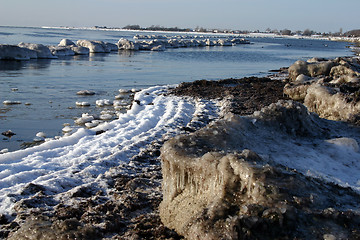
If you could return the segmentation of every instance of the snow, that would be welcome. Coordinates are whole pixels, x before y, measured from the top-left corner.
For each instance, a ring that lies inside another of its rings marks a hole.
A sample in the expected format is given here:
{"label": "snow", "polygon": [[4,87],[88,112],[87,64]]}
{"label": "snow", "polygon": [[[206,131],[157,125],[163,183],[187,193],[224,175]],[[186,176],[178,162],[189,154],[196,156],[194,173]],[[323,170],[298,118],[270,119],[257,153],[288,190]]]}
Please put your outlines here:
{"label": "snow", "polygon": [[[8,153],[6,149],[1,150],[0,159],[0,213],[11,214],[15,201],[13,194],[19,194],[26,185],[32,183],[44,186],[47,194],[54,194],[59,196],[79,186],[90,184],[107,185],[101,181],[101,175],[106,173],[112,167],[121,164],[132,164],[130,159],[152,142],[165,136],[170,137],[182,133],[181,128],[190,124],[201,121],[201,116],[208,116],[210,111],[210,118],[219,117],[208,109],[215,109],[215,103],[208,101],[177,97],[164,95],[169,87],[163,86],[156,86],[137,92],[134,97],[135,102],[127,112],[119,115],[118,119],[108,122],[103,122],[93,119],[91,115],[85,113],[81,118],[89,129],[66,126],[62,129],[73,133],[58,139],[48,140],[37,146]],[[258,153],[265,159],[269,159],[310,176],[327,180],[360,191],[360,174],[359,131],[334,123],[333,128],[335,132],[331,136],[339,136],[323,140],[316,138],[312,141],[290,139],[281,134],[268,131],[257,126],[256,117],[246,126],[250,129],[258,129],[253,132],[239,129],[244,132],[245,146]],[[220,133],[213,129],[213,136]]]}
{"label": "snow", "polygon": [[[102,123],[91,129],[80,128],[70,135],[56,140],[47,141],[40,145],[22,150],[0,154],[0,213],[11,214],[14,201],[12,194],[20,193],[27,184],[32,183],[44,186],[47,190],[46,194],[61,194],[84,184],[94,183],[98,177],[108,171],[110,167],[117,166],[122,163],[129,163],[131,157],[138,153],[142,148],[165,135],[174,136],[180,132],[180,128],[190,122],[194,115],[205,111],[206,104],[193,100],[161,95],[168,87],[153,87],[141,91],[135,94],[135,98],[140,104],[134,104],[126,113],[120,114],[117,120]],[[71,126],[66,126],[63,130],[72,130]],[[90,119],[89,115],[85,114],[81,117]],[[97,135],[98,131],[103,133]]]}

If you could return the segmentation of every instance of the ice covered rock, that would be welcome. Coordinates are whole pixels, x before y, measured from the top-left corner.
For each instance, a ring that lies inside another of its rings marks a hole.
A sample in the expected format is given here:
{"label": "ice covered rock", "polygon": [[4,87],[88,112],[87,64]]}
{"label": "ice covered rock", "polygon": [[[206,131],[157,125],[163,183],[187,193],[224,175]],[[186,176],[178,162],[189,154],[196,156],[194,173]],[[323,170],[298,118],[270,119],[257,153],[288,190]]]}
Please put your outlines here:
{"label": "ice covered rock", "polygon": [[49,47],[49,48],[51,52],[54,56],[74,56],[75,54],[75,52],[70,48],[72,47],[67,47],[51,46],[53,47]]}
{"label": "ice covered rock", "polygon": [[96,105],[99,107],[109,106],[113,105],[113,102],[108,99],[98,99],[100,100],[96,100]]}
{"label": "ice covered rock", "polygon": [[36,135],[36,137],[43,138],[47,137],[45,136],[47,135],[43,132],[38,132]]}
{"label": "ice covered rock", "polygon": [[21,42],[23,43],[19,43],[18,46],[22,48],[26,48],[35,51],[36,53],[37,58],[44,59],[51,59],[58,58],[52,54],[49,48],[41,44],[25,43]]}
{"label": "ice covered rock", "polygon": [[286,84],[284,88],[284,93],[292,99],[298,101],[302,101],[305,99],[307,92],[308,87],[309,89],[310,84]]}
{"label": "ice covered rock", "polygon": [[[359,96],[360,86],[360,65],[357,58],[338,58],[331,60],[311,60],[310,63],[298,61],[289,68],[289,75],[290,79],[295,80],[284,87],[284,94],[295,100],[303,101],[310,111],[316,112],[320,117],[335,120],[348,121],[358,123],[360,116],[360,100]],[[319,75],[323,76],[320,78],[309,78]]]}
{"label": "ice covered rock", "polygon": [[92,42],[100,44],[103,47],[104,51],[104,52],[108,53],[112,51],[117,51],[118,49],[117,45],[115,44],[110,43],[108,42],[98,41],[94,41]]}
{"label": "ice covered rock", "polygon": [[335,89],[331,88],[318,84],[312,84],[308,89],[304,100],[304,104],[308,107],[309,110],[317,113],[320,117],[332,120],[337,120],[348,121],[352,119],[360,114],[360,102],[349,102],[346,95]]}
{"label": "ice covered rock", "polygon": [[82,107],[86,107],[90,106],[90,103],[88,102],[76,102],[76,106]]}
{"label": "ice covered rock", "polygon": [[166,49],[164,45],[159,45],[155,46],[152,48],[151,47],[151,51],[165,51]]}
{"label": "ice covered rock", "polygon": [[76,124],[81,125],[85,124],[86,123],[90,122],[94,120],[94,117],[91,115],[87,113],[83,113],[82,115],[83,116],[79,118],[74,121]]}
{"label": "ice covered rock", "polygon": [[73,128],[69,126],[64,126],[66,127],[62,128],[62,131],[65,133],[69,133],[74,130],[73,129]]}
{"label": "ice covered rock", "polygon": [[223,46],[232,46],[232,42],[226,39],[220,39],[217,41],[218,45]]}
{"label": "ice covered rock", "polygon": [[0,150],[0,154],[3,154],[9,152],[9,149],[5,148]]}
{"label": "ice covered rock", "polygon": [[[228,115],[223,119],[191,134],[174,137],[165,143],[161,150],[163,181],[163,200],[159,207],[162,223],[188,239],[273,239],[277,238],[292,239],[296,237],[313,238],[327,234],[342,235],[351,238],[353,230],[357,228],[357,221],[348,221],[350,225],[345,226],[334,216],[349,211],[355,219],[360,219],[360,215],[351,209],[360,203],[359,195],[331,183],[305,175],[309,169],[306,165],[321,162],[325,165],[339,163],[338,168],[343,162],[344,155],[334,155],[330,145],[349,146],[356,149],[356,141],[346,138],[326,141],[329,129],[325,127],[329,123],[308,112],[302,104],[291,101],[279,101],[248,117]],[[349,197],[357,203],[343,209],[341,202],[345,204],[349,203]],[[350,162],[357,153],[347,152]],[[334,226],[334,232],[325,227],[329,225]],[[297,169],[292,170],[290,165]]]}
{"label": "ice covered rock", "polygon": [[117,44],[119,50],[133,50],[135,51],[139,50],[140,46],[139,44],[129,40],[123,38],[119,39],[119,40]]}
{"label": "ice covered rock", "polygon": [[90,52],[89,48],[80,46],[71,46],[71,50],[74,51],[75,55],[88,55]]}
{"label": "ice covered rock", "polygon": [[77,92],[77,95],[95,95],[95,92],[90,90],[81,90]]}
{"label": "ice covered rock", "polygon": [[109,50],[106,45],[103,42],[99,41],[80,40],[79,41],[78,39],[77,44],[78,46],[85,47],[89,49],[90,53],[106,53],[110,52],[110,48]]}
{"label": "ice covered rock", "polygon": [[62,39],[58,45],[60,47],[72,46],[76,46],[76,44],[72,41],[68,39]]}
{"label": "ice covered rock", "polygon": [[114,116],[108,113],[103,113],[105,114],[102,114],[98,117],[102,120],[111,120],[113,117]]}
{"label": "ice covered rock", "polygon": [[332,67],[336,65],[333,61],[324,61],[312,63],[308,63],[304,61],[299,60],[289,67],[288,71],[289,73],[289,78],[293,81],[295,81],[299,75],[303,74],[304,75],[314,77],[324,75],[329,75],[330,72]]}
{"label": "ice covered rock", "polygon": [[86,122],[85,125],[87,128],[93,128],[97,126],[104,121],[100,120],[93,120],[90,122]]}
{"label": "ice covered rock", "polygon": [[37,58],[37,55],[35,51],[25,48],[13,45],[0,44],[0,60],[28,60],[32,58]]}

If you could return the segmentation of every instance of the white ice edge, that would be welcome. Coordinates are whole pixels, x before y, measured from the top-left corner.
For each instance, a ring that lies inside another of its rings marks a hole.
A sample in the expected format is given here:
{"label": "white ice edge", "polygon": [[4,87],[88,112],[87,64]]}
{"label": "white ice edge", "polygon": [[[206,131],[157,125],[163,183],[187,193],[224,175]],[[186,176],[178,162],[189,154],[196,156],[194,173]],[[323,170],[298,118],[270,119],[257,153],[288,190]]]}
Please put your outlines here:
{"label": "white ice edge", "polygon": [[[114,121],[102,124],[91,130],[80,129],[70,136],[46,142],[38,146],[22,150],[0,154],[0,213],[11,214],[14,201],[11,194],[19,194],[25,185],[32,183],[45,186],[49,194],[61,194],[81,185],[94,183],[97,178],[114,166],[124,163],[129,163],[131,157],[135,155],[148,144],[166,134],[173,136],[179,133],[179,128],[189,123],[197,113],[204,111],[206,107],[203,103],[188,99],[164,96],[162,93],[168,88],[164,86],[156,86],[141,91],[135,94],[135,99],[140,101],[140,105],[135,102],[131,109]],[[96,135],[96,131],[105,130],[102,134]]]}

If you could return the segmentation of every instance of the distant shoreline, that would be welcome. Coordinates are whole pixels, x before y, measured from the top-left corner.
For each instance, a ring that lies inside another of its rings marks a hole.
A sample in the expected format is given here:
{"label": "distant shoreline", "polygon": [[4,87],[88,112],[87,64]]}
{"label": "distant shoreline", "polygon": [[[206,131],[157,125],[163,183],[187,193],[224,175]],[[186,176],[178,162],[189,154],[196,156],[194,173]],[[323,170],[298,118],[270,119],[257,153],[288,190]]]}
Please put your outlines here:
{"label": "distant shoreline", "polygon": [[279,38],[300,39],[323,40],[336,41],[340,41],[360,43],[360,37],[350,37],[338,36],[340,37],[332,36],[328,36],[314,35],[310,36],[296,35],[284,35],[273,33],[258,32],[242,33],[232,33],[210,32],[206,32],[188,31],[190,32],[182,31],[167,31],[155,30],[157,31],[151,30],[136,30],[132,29],[114,28],[89,27],[58,27],[42,26],[38,28],[53,29],[59,29],[72,30],[70,29],[79,30],[88,30],[109,31],[138,32],[161,33],[169,33],[173,34],[177,33],[182,34],[205,35],[233,36],[261,38]]}

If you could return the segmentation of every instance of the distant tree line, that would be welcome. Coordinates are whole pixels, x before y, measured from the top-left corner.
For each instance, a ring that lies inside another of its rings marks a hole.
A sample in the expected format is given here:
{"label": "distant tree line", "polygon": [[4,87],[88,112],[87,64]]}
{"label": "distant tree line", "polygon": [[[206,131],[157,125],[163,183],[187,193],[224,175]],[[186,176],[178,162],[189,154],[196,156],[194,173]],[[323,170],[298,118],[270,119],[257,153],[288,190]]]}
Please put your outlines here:
{"label": "distant tree line", "polygon": [[149,27],[140,27],[140,25],[126,25],[123,29],[135,30],[154,31],[166,31],[183,32],[188,32],[193,31],[189,28],[185,28],[171,27],[166,27],[158,25],[152,25]]}
{"label": "distant tree line", "polygon": [[[254,31],[242,30],[231,30],[209,29],[197,26],[195,29],[190,28],[168,27],[157,25],[152,25],[149,27],[142,27],[136,24],[130,24],[123,27],[122,29],[134,30],[153,31],[161,31],[184,32],[196,32],[228,33],[240,34],[255,33],[262,33],[258,30]],[[264,33],[270,33],[287,36],[297,35],[304,36],[320,35],[323,36],[335,36],[356,37],[360,37],[360,29],[350,31],[343,33],[342,27],[338,32],[332,33],[331,32],[327,33],[323,32],[323,33],[314,31],[309,29],[305,29],[304,31],[299,30],[297,31],[292,31],[286,28],[282,30],[273,29],[267,28]],[[95,25],[95,28],[99,28],[112,29],[105,26],[101,27]]]}
{"label": "distant tree line", "polygon": [[360,37],[360,29],[356,29],[358,30],[352,30],[344,33],[344,36],[351,37]]}

